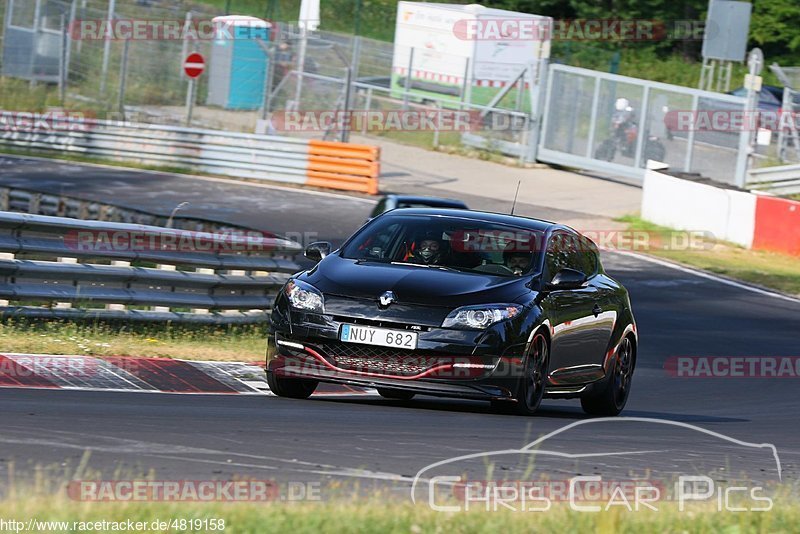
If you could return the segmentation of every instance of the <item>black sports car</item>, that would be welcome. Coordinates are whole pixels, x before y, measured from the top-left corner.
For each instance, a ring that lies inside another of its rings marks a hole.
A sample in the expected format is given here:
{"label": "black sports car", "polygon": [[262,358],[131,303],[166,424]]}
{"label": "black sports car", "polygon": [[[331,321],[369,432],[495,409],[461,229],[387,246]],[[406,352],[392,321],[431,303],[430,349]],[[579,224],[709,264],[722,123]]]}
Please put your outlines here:
{"label": "black sports car", "polygon": [[639,342],[627,290],[604,273],[595,244],[569,227],[536,219],[455,209],[397,209],[379,216],[361,228],[334,253],[329,243],[312,243],[305,255],[319,264],[292,277],[276,299],[271,316],[276,353],[268,360],[267,379],[275,395],[303,399],[312,394],[320,381],[376,388],[383,397],[407,400],[418,394],[490,400],[496,407],[531,415],[544,397],[579,398],[587,414],[616,415],[623,409],[629,395]]}

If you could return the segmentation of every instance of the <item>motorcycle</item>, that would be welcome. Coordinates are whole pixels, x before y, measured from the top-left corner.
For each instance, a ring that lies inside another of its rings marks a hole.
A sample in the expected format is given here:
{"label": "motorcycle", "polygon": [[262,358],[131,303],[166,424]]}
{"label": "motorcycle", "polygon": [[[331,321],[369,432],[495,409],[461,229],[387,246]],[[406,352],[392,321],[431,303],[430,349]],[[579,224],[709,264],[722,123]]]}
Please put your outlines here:
{"label": "motorcycle", "polygon": [[[634,117],[633,110],[625,101],[621,105],[618,100],[617,108],[612,116],[610,137],[602,141],[595,151],[594,158],[611,162],[618,150],[623,157],[634,158],[639,129]],[[645,141],[643,153],[644,161],[650,160],[664,161],[666,150],[664,146],[657,137],[648,135]]]}

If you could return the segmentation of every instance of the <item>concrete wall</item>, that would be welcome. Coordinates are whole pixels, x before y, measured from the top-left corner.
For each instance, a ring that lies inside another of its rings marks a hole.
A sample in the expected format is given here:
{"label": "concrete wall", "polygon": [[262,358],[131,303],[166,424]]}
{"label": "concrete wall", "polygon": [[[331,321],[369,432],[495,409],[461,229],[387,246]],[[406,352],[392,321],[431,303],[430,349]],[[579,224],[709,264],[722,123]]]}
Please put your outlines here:
{"label": "concrete wall", "polygon": [[680,230],[710,232],[715,238],[735,243],[744,247],[800,255],[800,202],[769,196],[720,188],[675,177],[653,170],[647,170],[643,185],[642,218],[653,223]]}

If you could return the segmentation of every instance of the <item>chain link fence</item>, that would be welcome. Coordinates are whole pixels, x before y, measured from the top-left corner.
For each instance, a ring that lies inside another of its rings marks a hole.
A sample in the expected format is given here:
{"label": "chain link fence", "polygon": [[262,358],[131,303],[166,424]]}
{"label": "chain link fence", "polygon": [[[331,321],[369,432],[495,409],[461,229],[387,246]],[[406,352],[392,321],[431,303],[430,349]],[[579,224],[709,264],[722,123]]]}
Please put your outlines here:
{"label": "chain link fence", "polygon": [[[256,39],[241,56],[226,56],[220,51],[234,47],[199,27],[226,13],[242,13],[280,20],[295,20],[300,1],[213,0],[206,3],[159,0],[3,0],[0,7],[3,22],[0,106],[7,111],[43,111],[56,108],[107,118],[162,124],[188,124],[194,127],[329,139],[347,139],[352,134],[387,137],[420,146],[467,145],[531,161],[538,152],[544,161],[638,177],[649,158],[662,161],[672,167],[732,184],[742,174],[742,160],[750,149],[739,132],[702,128],[683,128],[676,122],[683,113],[744,111],[739,97],[663,84],[548,63],[546,58],[533,58],[530,64],[511,65],[497,77],[483,76],[475,58],[447,54],[423,43],[407,46],[365,36],[393,37],[395,12],[375,5],[348,0],[333,0],[322,4],[323,27],[362,33],[361,37],[325,29],[304,33],[293,23],[277,23],[265,39]],[[765,144],[754,147],[750,168],[800,161],[796,131],[773,129]],[[175,34],[128,39],[107,37],[102,22],[109,21],[153,21],[179,29]],[[466,114],[467,129],[434,121],[427,128],[386,125],[387,117],[415,114],[423,118],[455,112]],[[362,120],[336,120],[292,129],[274,118],[288,112],[360,114]],[[194,111],[188,120],[189,82],[181,67],[188,53],[197,51],[206,58],[207,71],[198,78],[193,97]],[[220,98],[217,84],[234,79],[222,93],[248,87],[246,102]],[[790,88],[775,109],[800,110],[800,96]],[[632,116],[620,130],[615,103],[624,98]],[[376,127],[363,116],[377,116],[384,122]],[[789,68],[786,76],[797,77],[800,70]]]}

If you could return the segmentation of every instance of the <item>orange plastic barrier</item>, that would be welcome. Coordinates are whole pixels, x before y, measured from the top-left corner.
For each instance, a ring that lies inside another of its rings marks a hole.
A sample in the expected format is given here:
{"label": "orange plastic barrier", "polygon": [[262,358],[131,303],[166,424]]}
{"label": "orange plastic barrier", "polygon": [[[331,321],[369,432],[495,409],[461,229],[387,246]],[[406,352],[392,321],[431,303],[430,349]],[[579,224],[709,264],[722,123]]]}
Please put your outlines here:
{"label": "orange plastic barrier", "polygon": [[326,141],[310,140],[308,146],[309,157],[308,161],[306,185],[362,192],[370,194],[378,194],[378,180],[380,172],[380,149],[376,146]]}

